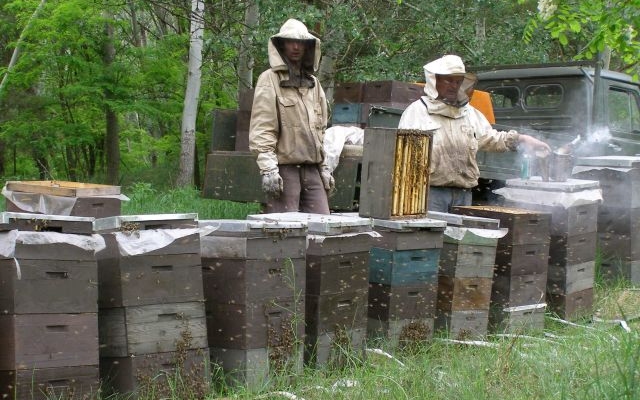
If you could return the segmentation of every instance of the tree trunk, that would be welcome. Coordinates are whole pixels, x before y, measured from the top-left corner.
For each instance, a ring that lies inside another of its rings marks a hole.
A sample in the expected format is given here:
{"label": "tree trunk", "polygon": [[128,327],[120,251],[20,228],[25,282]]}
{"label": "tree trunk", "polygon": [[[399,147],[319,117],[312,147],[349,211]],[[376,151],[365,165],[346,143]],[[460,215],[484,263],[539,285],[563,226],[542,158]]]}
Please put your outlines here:
{"label": "tree trunk", "polygon": [[185,95],[182,120],[181,139],[180,168],[176,183],[176,187],[186,187],[193,184],[195,149],[195,141],[196,121],[201,80],[202,51],[203,45],[203,30],[204,2],[201,0],[192,0],[191,20],[189,57],[187,83]]}
{"label": "tree trunk", "polygon": [[[113,185],[117,185],[119,181],[120,149],[119,148],[119,128],[117,114],[108,103],[114,96],[110,89],[105,89],[105,97],[107,101],[105,105],[105,119],[106,125],[105,148],[105,152],[107,171],[107,184]],[[108,71],[115,58],[115,49],[113,41],[113,28],[110,22],[107,22],[105,29],[105,41],[103,51],[103,61]]]}
{"label": "tree trunk", "polygon": [[253,87],[253,75],[254,59],[251,52],[252,44],[252,35],[257,25],[259,17],[259,8],[255,0],[248,0],[245,12],[245,25],[241,36],[238,60],[238,65],[239,93]]}

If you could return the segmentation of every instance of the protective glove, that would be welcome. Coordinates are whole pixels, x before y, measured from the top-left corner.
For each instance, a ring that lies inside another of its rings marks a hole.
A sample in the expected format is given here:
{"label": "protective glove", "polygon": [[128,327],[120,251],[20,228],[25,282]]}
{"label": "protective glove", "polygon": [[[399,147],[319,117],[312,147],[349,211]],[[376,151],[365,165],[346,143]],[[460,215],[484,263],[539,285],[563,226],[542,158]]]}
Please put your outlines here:
{"label": "protective glove", "polygon": [[278,170],[277,170],[262,174],[262,189],[266,194],[275,198],[279,198],[283,190],[283,180],[280,175]]}
{"label": "protective glove", "polygon": [[333,193],[335,189],[335,181],[333,176],[331,172],[328,168],[324,167],[325,168],[321,168],[320,173],[321,177],[324,187],[329,193]]}

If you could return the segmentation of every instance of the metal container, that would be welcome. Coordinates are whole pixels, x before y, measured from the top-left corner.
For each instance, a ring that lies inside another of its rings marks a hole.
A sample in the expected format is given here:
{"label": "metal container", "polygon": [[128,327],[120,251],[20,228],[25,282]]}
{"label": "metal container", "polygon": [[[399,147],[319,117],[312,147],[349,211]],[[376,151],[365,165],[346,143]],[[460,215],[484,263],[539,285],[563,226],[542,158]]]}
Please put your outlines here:
{"label": "metal container", "polygon": [[570,154],[562,154],[555,152],[553,152],[550,157],[550,162],[549,175],[551,180],[559,182],[565,182],[571,176],[574,162],[574,157]]}

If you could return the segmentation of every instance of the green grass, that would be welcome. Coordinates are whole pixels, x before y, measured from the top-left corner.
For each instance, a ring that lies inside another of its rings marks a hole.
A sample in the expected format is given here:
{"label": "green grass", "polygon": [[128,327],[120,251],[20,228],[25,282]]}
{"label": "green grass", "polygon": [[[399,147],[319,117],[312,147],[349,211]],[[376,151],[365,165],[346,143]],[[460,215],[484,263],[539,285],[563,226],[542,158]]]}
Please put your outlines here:
{"label": "green grass", "polygon": [[197,213],[200,220],[215,219],[246,219],[246,215],[261,213],[261,204],[253,203],[243,203],[202,198],[200,192],[194,188],[190,188],[167,190],[158,190],[146,183],[139,183],[123,189],[123,193],[131,200],[122,203],[122,215],[154,214],[189,213]]}

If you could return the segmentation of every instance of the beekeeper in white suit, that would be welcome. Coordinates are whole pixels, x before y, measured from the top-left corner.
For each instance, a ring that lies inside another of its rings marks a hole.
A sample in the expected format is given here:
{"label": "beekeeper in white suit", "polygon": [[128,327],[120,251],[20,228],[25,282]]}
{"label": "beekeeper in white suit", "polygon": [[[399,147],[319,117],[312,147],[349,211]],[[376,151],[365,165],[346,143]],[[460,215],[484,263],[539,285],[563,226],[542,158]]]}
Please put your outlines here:
{"label": "beekeeper in white suit", "polygon": [[507,132],[494,130],[482,113],[469,104],[469,96],[478,80],[474,74],[466,72],[462,59],[455,55],[446,55],[425,65],[424,69],[426,81],[424,90],[425,95],[408,106],[401,116],[398,128],[434,131],[430,171],[430,186],[428,200],[428,210],[450,213],[451,207],[471,205],[472,198],[471,189],[476,186],[480,175],[476,157],[477,151],[501,152],[516,151],[520,145],[527,151],[550,152],[549,145],[529,135],[520,134],[512,130]]}

